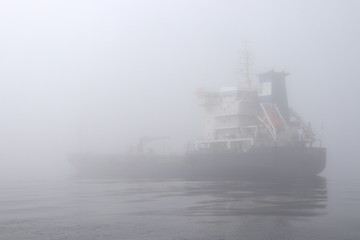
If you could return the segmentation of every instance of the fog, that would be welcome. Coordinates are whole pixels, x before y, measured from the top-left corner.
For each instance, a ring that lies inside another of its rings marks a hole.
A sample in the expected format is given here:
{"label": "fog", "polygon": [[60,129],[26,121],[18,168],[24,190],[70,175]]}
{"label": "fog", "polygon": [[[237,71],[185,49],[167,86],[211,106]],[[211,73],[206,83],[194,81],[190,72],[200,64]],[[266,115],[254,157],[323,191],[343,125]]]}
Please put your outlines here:
{"label": "fog", "polygon": [[301,1],[260,0],[184,1],[113,1],[86,1],[2,0],[0,4],[0,115],[0,179],[6,178],[70,176],[74,171],[68,161],[68,156],[75,152],[98,153],[122,153],[143,136],[171,136],[171,149],[175,152],[182,153],[186,143],[199,137],[202,132],[201,108],[197,104],[195,93],[199,87],[214,88],[235,85],[241,68],[240,54],[246,44],[253,55],[252,77],[255,82],[258,74],[272,69],[290,73],[287,79],[289,103],[304,119],[311,122],[318,135],[322,136],[323,144],[328,150],[328,164],[324,176],[355,176],[358,168],[360,127],[359,98],[360,54],[359,1],[327,1],[323,0]]}

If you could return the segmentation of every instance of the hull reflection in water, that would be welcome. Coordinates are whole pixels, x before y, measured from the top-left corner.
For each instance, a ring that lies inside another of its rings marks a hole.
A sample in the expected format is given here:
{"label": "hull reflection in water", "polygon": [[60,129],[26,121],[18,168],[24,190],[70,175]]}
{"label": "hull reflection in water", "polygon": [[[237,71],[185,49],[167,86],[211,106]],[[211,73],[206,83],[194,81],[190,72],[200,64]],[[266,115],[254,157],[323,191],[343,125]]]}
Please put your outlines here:
{"label": "hull reflection in water", "polygon": [[192,215],[214,215],[218,216],[229,215],[253,215],[286,216],[314,216],[326,214],[327,198],[327,190],[326,179],[322,177],[314,177],[307,179],[278,179],[270,181],[222,181],[212,182],[205,186],[203,184],[196,186],[188,186],[187,193],[191,196],[208,194],[213,197],[212,200],[208,200],[201,202],[196,206],[191,207],[186,211]]}

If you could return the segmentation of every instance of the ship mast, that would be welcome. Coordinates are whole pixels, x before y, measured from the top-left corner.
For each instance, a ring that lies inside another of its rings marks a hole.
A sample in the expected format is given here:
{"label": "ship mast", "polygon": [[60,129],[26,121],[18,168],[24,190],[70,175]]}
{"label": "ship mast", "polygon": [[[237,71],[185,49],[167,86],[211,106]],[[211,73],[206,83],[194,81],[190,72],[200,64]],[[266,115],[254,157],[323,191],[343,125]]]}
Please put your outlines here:
{"label": "ship mast", "polygon": [[239,89],[245,89],[243,88],[251,89],[252,85],[251,76],[250,78],[251,72],[251,67],[252,63],[251,54],[248,48],[246,42],[245,44],[245,48],[242,53],[241,56],[241,65],[243,66],[241,70],[241,75],[238,84]]}

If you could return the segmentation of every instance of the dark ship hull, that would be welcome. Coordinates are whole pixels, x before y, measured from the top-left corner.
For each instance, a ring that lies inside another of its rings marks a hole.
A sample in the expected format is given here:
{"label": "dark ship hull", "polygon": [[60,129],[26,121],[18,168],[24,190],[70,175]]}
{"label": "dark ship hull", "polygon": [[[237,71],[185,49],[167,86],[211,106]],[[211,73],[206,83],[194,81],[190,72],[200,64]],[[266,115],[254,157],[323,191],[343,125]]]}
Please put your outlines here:
{"label": "dark ship hull", "polygon": [[321,173],[326,167],[326,148],[285,147],[263,147],[261,148],[254,148],[245,153],[228,152],[216,153],[191,154],[187,156],[188,164],[187,173],[191,176],[202,175],[216,177],[254,177],[258,178],[265,177],[292,177],[315,176]]}
{"label": "dark ship hull", "polygon": [[325,148],[286,147],[262,147],[260,148],[254,148],[245,153],[233,152],[192,153],[182,156],[138,155],[132,156],[128,155],[118,156],[73,156],[72,161],[80,176],[91,177],[119,177],[130,178],[134,177],[149,178],[230,178],[252,177],[256,178],[281,177],[302,177],[315,176],[322,172],[326,165],[326,152]]}

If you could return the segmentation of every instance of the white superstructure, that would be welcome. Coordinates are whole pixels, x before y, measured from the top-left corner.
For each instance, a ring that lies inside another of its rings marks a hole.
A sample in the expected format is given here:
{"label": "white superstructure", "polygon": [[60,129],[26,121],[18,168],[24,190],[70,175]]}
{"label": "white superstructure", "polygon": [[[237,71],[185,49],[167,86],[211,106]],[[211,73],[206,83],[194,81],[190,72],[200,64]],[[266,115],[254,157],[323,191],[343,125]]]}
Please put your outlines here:
{"label": "white superstructure", "polygon": [[205,122],[203,137],[192,144],[190,151],[200,152],[217,151],[227,151],[246,152],[254,146],[278,146],[299,144],[306,145],[311,145],[314,140],[314,135],[310,127],[305,124],[295,113],[291,111],[287,105],[287,101],[285,79],[286,73],[272,71],[260,75],[259,89],[253,89],[249,80],[240,82],[238,86],[228,87],[223,87],[216,91],[199,90],[198,93],[200,104],[205,110]]}
{"label": "white superstructure", "polygon": [[215,91],[200,91],[198,95],[201,105],[204,107],[206,116],[205,123],[204,135],[202,139],[197,141],[194,146],[196,151],[216,148],[219,149],[235,149],[245,151],[254,144],[254,139],[256,135],[257,128],[256,119],[256,92],[248,87],[238,88],[240,87],[225,87]]}

